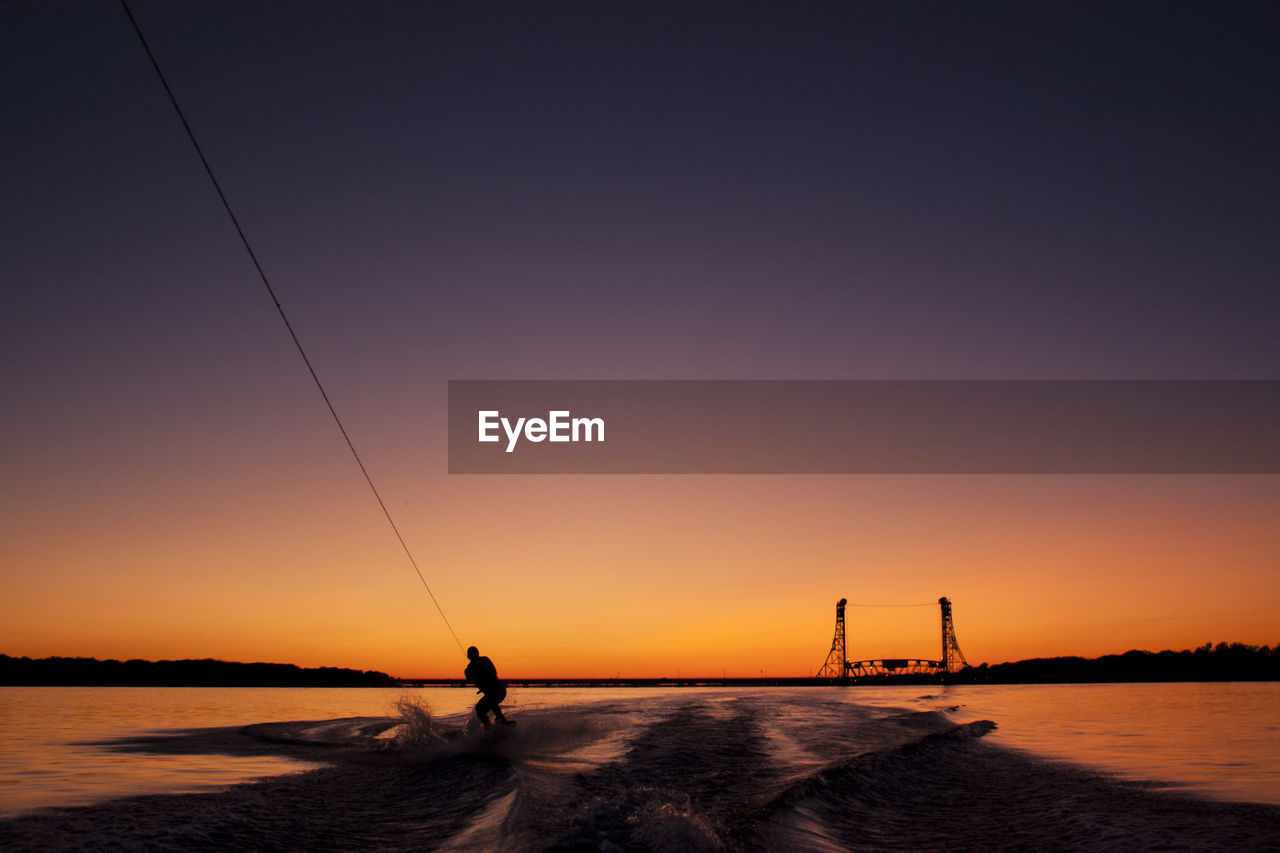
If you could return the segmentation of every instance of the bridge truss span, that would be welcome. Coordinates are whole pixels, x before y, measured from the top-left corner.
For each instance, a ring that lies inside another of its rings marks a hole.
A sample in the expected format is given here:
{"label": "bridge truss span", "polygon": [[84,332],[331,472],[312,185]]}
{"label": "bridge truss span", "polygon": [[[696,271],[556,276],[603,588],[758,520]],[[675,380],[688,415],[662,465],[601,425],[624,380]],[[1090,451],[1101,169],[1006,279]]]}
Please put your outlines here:
{"label": "bridge truss span", "polygon": [[946,671],[944,662],[933,660],[905,659],[877,659],[848,662],[848,671],[851,677],[884,675],[923,674],[932,675],[939,674]]}

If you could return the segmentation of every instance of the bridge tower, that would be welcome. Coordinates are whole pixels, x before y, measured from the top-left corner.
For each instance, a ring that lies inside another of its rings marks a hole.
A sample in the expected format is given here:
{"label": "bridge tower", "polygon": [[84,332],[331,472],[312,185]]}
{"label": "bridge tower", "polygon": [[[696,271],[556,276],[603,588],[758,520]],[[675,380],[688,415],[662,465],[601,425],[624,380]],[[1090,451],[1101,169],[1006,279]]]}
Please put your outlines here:
{"label": "bridge tower", "polygon": [[[958,645],[955,633],[950,600],[944,596],[939,599],[941,612],[942,650],[941,662],[943,673],[948,673],[959,670],[963,666],[967,666],[967,662]],[[841,614],[838,631],[843,650],[843,629],[842,608],[840,608]]]}
{"label": "bridge tower", "polygon": [[849,667],[846,651],[845,616],[845,608],[848,600],[842,597],[836,605],[836,621],[832,645],[824,664],[818,673],[818,677],[823,678],[843,679],[847,678]]}

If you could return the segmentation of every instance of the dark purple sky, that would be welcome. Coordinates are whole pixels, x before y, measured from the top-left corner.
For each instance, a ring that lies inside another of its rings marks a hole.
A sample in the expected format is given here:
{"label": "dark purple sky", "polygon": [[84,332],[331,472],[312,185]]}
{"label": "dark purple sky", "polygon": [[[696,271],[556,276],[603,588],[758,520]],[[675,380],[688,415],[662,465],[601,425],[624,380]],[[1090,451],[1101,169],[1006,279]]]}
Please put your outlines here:
{"label": "dark purple sky", "polygon": [[[1029,4],[1013,11],[977,4],[692,5],[688,4],[170,4],[137,0],[135,11],[280,293],[334,388],[373,383],[401,389],[448,377],[1275,377],[1280,359],[1275,331],[1280,263],[1280,15],[1273,4]],[[288,346],[119,7],[100,2],[3,5],[5,248],[2,260],[6,386],[25,403],[70,383],[221,383],[226,372],[276,372]]]}

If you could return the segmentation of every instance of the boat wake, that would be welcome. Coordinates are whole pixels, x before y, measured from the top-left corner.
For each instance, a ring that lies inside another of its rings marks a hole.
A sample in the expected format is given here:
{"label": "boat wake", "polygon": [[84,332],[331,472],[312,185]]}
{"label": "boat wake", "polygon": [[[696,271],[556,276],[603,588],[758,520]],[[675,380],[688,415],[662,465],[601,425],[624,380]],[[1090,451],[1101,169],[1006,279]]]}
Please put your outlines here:
{"label": "boat wake", "polygon": [[988,720],[959,725],[944,713],[866,707],[804,693],[684,693],[658,698],[590,703],[521,712],[518,726],[482,730],[472,717],[434,717],[424,706],[404,701],[395,717],[266,723],[124,739],[106,745],[122,753],[274,755],[325,765],[212,793],[131,797],[85,807],[48,809],[0,822],[0,845],[9,850],[163,849],[532,851],[913,850],[1274,850],[1280,835],[1280,807],[1201,800],[994,746],[981,740],[996,725]]}

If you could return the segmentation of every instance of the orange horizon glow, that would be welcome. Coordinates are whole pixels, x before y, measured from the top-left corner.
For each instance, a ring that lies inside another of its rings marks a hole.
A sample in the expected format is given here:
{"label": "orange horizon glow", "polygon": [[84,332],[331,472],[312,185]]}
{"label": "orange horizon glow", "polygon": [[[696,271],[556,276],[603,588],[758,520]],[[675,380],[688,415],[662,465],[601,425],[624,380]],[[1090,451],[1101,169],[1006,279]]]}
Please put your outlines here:
{"label": "orange horizon glow", "polygon": [[[506,677],[805,676],[817,672],[830,646],[835,600],[890,605],[952,599],[959,644],[972,665],[1027,658],[1192,648],[1207,642],[1275,643],[1273,604],[1280,596],[1280,537],[1273,523],[1280,496],[1280,477],[454,477],[436,476],[416,485],[404,477],[383,488],[399,490],[400,524],[462,643],[478,645]],[[266,484],[247,494],[240,482],[188,495],[140,516],[133,505],[102,506],[72,534],[53,541],[33,515],[24,535],[6,543],[9,563],[39,570],[7,573],[0,650],[10,655],[161,659],[210,658],[380,670],[401,677],[459,677],[464,659],[370,499],[330,465],[288,488]],[[939,656],[938,608],[849,609],[849,659]]]}

